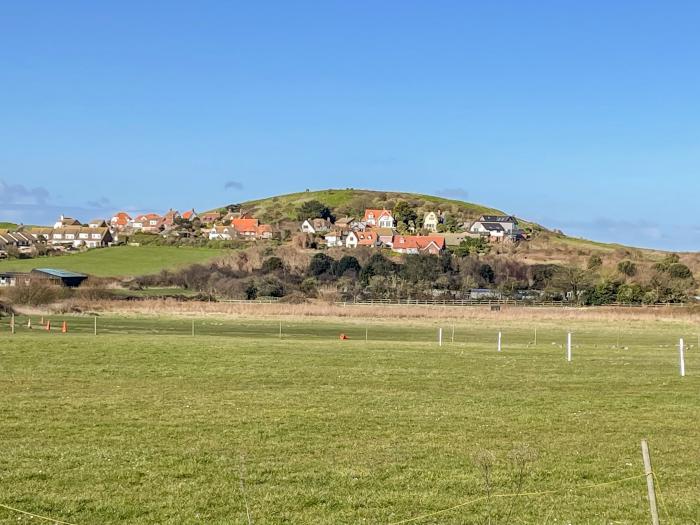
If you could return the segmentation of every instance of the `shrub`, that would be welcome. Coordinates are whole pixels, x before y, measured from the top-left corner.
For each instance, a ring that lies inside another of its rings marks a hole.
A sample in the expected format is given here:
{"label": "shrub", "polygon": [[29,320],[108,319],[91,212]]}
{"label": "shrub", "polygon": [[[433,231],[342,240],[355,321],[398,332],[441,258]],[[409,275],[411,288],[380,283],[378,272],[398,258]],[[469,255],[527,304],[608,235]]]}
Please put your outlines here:
{"label": "shrub", "polygon": [[593,254],[589,257],[587,265],[587,269],[592,270],[593,270],[597,269],[601,267],[603,263],[602,258],[598,255]]}
{"label": "shrub", "polygon": [[637,268],[635,263],[629,260],[624,260],[619,262],[617,266],[618,272],[624,275],[629,277],[633,277],[637,272]]}
{"label": "shrub", "polygon": [[360,274],[361,269],[361,265],[355,257],[346,255],[339,260],[333,263],[332,269],[332,273],[337,277],[341,277],[348,272],[356,276]]}
{"label": "shrub", "polygon": [[331,269],[335,261],[332,257],[322,253],[317,253],[312,257],[308,267],[308,271],[309,275],[314,276],[319,276],[328,273]]}
{"label": "shrub", "polygon": [[693,275],[690,269],[685,264],[679,263],[673,263],[668,266],[667,272],[670,276],[675,279],[692,279]]}
{"label": "shrub", "polygon": [[264,261],[261,268],[261,272],[265,274],[274,272],[280,270],[284,269],[284,264],[282,260],[278,257],[273,257],[268,258]]}
{"label": "shrub", "polygon": [[32,281],[28,284],[19,284],[8,289],[6,296],[9,301],[14,304],[20,304],[34,306],[49,304],[68,297],[71,293],[70,289],[40,281]]}

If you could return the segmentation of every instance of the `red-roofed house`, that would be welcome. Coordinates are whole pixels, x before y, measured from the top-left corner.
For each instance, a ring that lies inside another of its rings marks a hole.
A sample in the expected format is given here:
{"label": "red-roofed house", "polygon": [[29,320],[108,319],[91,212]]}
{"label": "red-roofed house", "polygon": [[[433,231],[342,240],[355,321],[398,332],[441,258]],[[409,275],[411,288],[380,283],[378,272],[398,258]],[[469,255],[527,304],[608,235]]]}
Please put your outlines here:
{"label": "red-roofed house", "polygon": [[172,228],[175,224],[175,220],[180,217],[180,213],[176,210],[171,209],[161,218],[159,226],[158,224],[159,229],[163,229]]}
{"label": "red-roofed house", "polygon": [[394,235],[392,242],[392,250],[400,253],[415,254],[422,253],[437,254],[445,249],[445,237],[436,235],[420,236],[410,236]]}
{"label": "red-roofed house", "polygon": [[272,226],[268,224],[261,224],[258,226],[257,233],[257,237],[260,239],[271,239],[273,235]]}
{"label": "red-roofed house", "polygon": [[198,216],[194,209],[190,209],[182,214],[182,218],[191,221],[198,217]]}
{"label": "red-roofed house", "polygon": [[133,222],[132,227],[137,230],[141,230],[145,232],[153,233],[157,233],[159,229],[159,225],[162,218],[159,214],[152,213],[138,215]]}
{"label": "red-roofed house", "polygon": [[382,210],[376,209],[366,209],[363,220],[368,226],[383,228],[393,228],[395,224],[394,218],[389,210],[383,209]]}
{"label": "red-roofed house", "polygon": [[200,215],[200,221],[204,224],[213,224],[219,220],[220,220],[222,214],[218,211],[213,212],[207,212]]}
{"label": "red-roofed house", "polygon": [[259,225],[258,219],[245,217],[247,218],[235,218],[231,220],[231,224],[238,236],[252,240],[256,239]]}
{"label": "red-roofed house", "polygon": [[130,215],[126,212],[120,211],[113,216],[110,220],[111,227],[119,231],[122,231],[131,226],[133,221]]}
{"label": "red-roofed house", "polygon": [[366,231],[350,231],[345,241],[345,246],[348,248],[355,248],[359,246],[377,247],[380,244],[376,233],[368,230]]}

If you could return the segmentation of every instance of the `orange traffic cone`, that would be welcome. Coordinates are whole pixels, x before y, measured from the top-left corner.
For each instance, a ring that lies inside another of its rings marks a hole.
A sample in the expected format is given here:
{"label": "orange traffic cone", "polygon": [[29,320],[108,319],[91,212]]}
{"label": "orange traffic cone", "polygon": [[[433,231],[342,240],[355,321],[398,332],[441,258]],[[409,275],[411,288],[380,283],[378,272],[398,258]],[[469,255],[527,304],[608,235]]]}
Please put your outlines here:
{"label": "orange traffic cone", "polygon": [[32,329],[31,318],[28,318],[27,327],[28,329]]}
{"label": "orange traffic cone", "polygon": [[52,330],[51,329],[51,323],[49,319],[46,323],[45,328],[48,331]]}
{"label": "orange traffic cone", "polygon": [[67,333],[68,331],[68,327],[66,321],[63,321],[61,331],[63,333]]}

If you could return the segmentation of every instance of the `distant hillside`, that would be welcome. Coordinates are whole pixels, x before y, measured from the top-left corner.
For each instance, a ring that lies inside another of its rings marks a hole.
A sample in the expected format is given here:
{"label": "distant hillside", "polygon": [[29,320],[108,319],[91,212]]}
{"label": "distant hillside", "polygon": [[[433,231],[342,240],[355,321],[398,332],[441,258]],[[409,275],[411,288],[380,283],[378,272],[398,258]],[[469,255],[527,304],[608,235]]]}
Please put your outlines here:
{"label": "distant hillside", "polygon": [[[400,201],[408,201],[419,213],[439,209],[458,216],[465,221],[477,219],[481,214],[508,214],[517,216],[521,226],[531,234],[531,240],[516,247],[494,246],[493,253],[507,255],[531,264],[546,263],[564,263],[585,266],[589,257],[594,254],[602,257],[612,271],[618,261],[629,258],[644,264],[651,264],[662,259],[665,251],[637,248],[614,243],[605,243],[573,237],[546,228],[517,215],[517,210],[502,210],[478,204],[436,196],[405,192],[379,191],[359,189],[328,189],[317,191],[307,191],[254,200],[241,203],[241,210],[255,215],[265,222],[276,223],[286,220],[295,220],[298,207],[306,201],[317,200],[330,207],[336,216],[362,216],[365,208],[383,208],[391,209]],[[700,253],[681,254],[683,261],[696,271],[700,271]]]}
{"label": "distant hillside", "polygon": [[[509,211],[504,211],[482,205],[436,196],[405,192],[380,191],[357,189],[330,189],[317,191],[308,191],[277,196],[241,203],[242,210],[255,215],[265,222],[276,223],[282,220],[295,220],[298,207],[306,201],[317,200],[330,207],[337,217],[346,216],[362,217],[365,208],[385,208],[391,210],[399,201],[406,201],[418,212],[441,210],[457,216],[464,220],[474,220],[483,214],[513,214]],[[544,229],[519,217],[523,226],[527,228]]]}

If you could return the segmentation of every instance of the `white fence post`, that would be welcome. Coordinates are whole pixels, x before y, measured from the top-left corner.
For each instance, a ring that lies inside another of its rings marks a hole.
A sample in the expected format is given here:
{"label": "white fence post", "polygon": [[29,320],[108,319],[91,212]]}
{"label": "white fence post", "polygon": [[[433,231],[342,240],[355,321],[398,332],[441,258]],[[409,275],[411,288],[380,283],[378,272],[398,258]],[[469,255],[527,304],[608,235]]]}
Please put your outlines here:
{"label": "white fence post", "polygon": [[501,352],[502,346],[502,334],[499,330],[498,335],[497,351],[500,352]]}
{"label": "white fence post", "polygon": [[441,347],[442,346],[443,330],[441,326],[439,329],[438,335],[438,339],[439,345]]}
{"label": "white fence post", "polygon": [[684,344],[684,340],[682,337],[679,342],[679,347],[680,369],[680,373],[681,377],[685,377],[685,361],[684,357],[685,351]]}
{"label": "white fence post", "polygon": [[570,362],[572,361],[572,355],[571,340],[572,336],[571,332],[567,332],[567,361]]}

